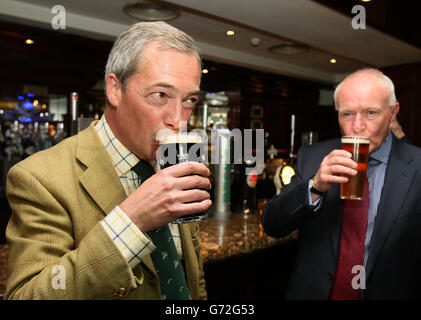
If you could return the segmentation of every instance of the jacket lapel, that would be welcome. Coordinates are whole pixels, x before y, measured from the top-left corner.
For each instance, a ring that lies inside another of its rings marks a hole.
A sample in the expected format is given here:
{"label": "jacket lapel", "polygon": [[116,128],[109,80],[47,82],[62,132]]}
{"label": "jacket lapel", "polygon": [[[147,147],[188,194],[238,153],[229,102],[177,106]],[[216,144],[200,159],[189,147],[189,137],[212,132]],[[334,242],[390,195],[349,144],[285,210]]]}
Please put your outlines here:
{"label": "jacket lapel", "polygon": [[343,211],[344,201],[340,197],[340,184],[333,184],[331,188],[328,192],[326,196],[327,197],[326,202],[329,203],[328,214],[329,223],[331,239],[333,254],[336,260],[340,252],[339,251],[340,237],[342,222]]}
{"label": "jacket lapel", "polygon": [[[105,149],[96,132],[94,126],[97,122],[93,122],[87,129],[80,132],[78,136],[78,145],[76,151],[76,158],[87,168],[79,180],[82,185],[94,201],[101,209],[105,215],[122,202],[126,197],[124,189],[117,175],[107,150]],[[142,264],[146,266],[149,270],[148,271],[156,277],[158,277],[153,264],[152,260],[149,255],[142,260]]]}
{"label": "jacket lapel", "polygon": [[367,280],[381,251],[385,241],[390,231],[394,221],[398,215],[412,184],[415,173],[415,169],[409,165],[413,159],[405,149],[404,144],[393,137],[392,146],[388,165],[386,171],[384,185],[376,216],[372,238],[370,242],[370,249],[366,269]]}
{"label": "jacket lapel", "polygon": [[[343,207],[344,201],[340,197],[340,184],[335,183],[327,193],[326,198],[324,202],[329,204],[328,209],[328,221],[330,230],[331,242],[332,246],[333,256],[337,259],[339,252],[340,234],[341,230],[342,220]],[[333,149],[341,149],[341,139],[334,139],[332,147],[327,151],[326,155],[330,153]],[[320,166],[321,160],[319,164]]]}
{"label": "jacket lapel", "polygon": [[126,197],[123,186],[119,180],[107,151],[102,144],[95,130],[94,126],[97,122],[93,122],[86,130],[80,132],[78,136],[78,143],[76,151],[76,156],[79,161],[87,167],[85,171],[79,180],[82,185],[91,197],[103,211],[106,216],[114,207],[123,201]]}
{"label": "jacket lapel", "polygon": [[186,274],[189,285],[189,287],[192,287],[191,283],[199,278],[197,271],[199,267],[197,259],[191,258],[196,256],[191,254],[195,250],[193,245],[191,233],[190,228],[190,224],[179,224],[179,231],[182,244],[184,260],[185,260]]}

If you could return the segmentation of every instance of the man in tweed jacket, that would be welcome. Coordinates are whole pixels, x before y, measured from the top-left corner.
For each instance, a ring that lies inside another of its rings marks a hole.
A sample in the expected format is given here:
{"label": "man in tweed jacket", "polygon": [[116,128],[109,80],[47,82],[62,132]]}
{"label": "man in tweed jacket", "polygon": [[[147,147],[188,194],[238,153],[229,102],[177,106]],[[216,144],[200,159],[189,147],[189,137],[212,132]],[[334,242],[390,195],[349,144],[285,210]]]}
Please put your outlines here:
{"label": "man in tweed jacket", "polygon": [[[157,148],[156,133],[162,129],[178,130],[181,123],[187,121],[198,99],[200,80],[200,60],[193,38],[163,22],[135,24],[117,38],[109,56],[105,73],[107,105],[104,116],[80,133],[47,150],[37,153],[14,166],[8,174],[7,196],[13,212],[6,233],[10,247],[6,299],[161,299],[159,279],[150,256],[155,247],[146,233],[184,215],[205,211],[211,204],[208,193],[202,189],[210,189],[209,171],[204,164],[194,163],[176,165],[158,172],[143,183],[131,168],[141,160],[154,164]],[[200,239],[197,223],[172,225],[171,230],[178,252],[182,259],[189,289],[192,299],[206,299],[206,293],[202,259],[200,255]]]}

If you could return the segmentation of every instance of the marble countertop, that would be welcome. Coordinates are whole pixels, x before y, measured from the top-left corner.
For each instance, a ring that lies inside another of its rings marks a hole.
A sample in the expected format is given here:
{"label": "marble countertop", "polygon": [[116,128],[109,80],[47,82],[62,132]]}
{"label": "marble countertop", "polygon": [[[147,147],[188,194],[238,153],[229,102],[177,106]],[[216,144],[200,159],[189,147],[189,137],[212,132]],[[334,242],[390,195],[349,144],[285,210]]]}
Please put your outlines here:
{"label": "marble countertop", "polygon": [[[245,255],[253,251],[295,240],[298,234],[296,230],[284,238],[276,239],[266,235],[261,224],[261,220],[259,214],[251,214],[233,213],[231,219],[226,221],[221,221],[210,218],[204,221],[200,222],[200,230],[202,245],[200,250],[205,264],[238,255]],[[8,244],[0,245],[0,294],[5,292],[7,258],[9,249]]]}
{"label": "marble countertop", "polygon": [[285,237],[278,239],[269,236],[265,233],[261,224],[261,220],[259,214],[253,214],[233,213],[230,220],[225,221],[221,221],[210,218],[200,223],[201,242],[202,240],[201,252],[204,262],[211,262],[237,255],[242,255],[247,254],[255,250],[263,249],[272,246],[281,244],[285,242],[297,239],[298,232],[296,231]]}

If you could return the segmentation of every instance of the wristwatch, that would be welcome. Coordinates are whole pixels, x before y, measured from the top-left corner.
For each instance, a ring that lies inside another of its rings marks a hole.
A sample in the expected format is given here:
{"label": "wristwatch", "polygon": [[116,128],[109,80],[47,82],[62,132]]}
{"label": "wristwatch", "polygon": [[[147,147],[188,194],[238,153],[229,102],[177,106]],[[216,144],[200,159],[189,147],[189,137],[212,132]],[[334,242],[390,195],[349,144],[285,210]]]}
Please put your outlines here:
{"label": "wristwatch", "polygon": [[324,192],[323,192],[317,189],[313,186],[314,184],[314,176],[310,178],[309,182],[310,192],[311,192],[320,196],[322,196],[326,193]]}

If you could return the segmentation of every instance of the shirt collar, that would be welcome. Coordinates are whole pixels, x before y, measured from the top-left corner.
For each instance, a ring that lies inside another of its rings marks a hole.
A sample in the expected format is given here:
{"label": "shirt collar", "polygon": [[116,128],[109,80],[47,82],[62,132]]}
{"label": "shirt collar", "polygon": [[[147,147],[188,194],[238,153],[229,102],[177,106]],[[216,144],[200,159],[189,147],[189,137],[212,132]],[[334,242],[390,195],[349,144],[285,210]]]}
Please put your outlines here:
{"label": "shirt collar", "polygon": [[140,161],[135,154],[129,151],[115,136],[109,126],[106,119],[105,114],[103,114],[99,122],[94,126],[102,142],[111,158],[111,160],[116,170],[118,176],[120,177],[126,174],[134,166]]}
{"label": "shirt collar", "polygon": [[388,164],[388,161],[392,143],[392,138],[390,130],[389,130],[387,136],[385,140],[379,148],[371,153],[370,156],[371,158],[383,163]]}

